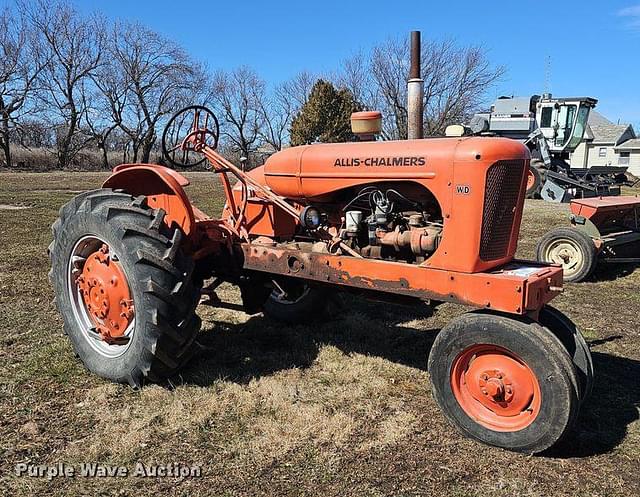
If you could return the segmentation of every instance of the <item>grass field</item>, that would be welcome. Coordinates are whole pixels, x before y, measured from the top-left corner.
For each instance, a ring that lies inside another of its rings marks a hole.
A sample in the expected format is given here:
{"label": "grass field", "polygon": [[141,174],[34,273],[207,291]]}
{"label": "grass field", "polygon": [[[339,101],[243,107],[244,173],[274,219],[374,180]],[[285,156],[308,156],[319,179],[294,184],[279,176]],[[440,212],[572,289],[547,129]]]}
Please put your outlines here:
{"label": "grass field", "polygon": [[[104,174],[0,174],[0,479],[0,495],[291,495],[568,496],[640,496],[640,270],[630,266],[601,267],[591,282],[570,286],[553,302],[580,326],[591,345],[597,371],[593,395],[584,405],[573,434],[545,457],[527,457],[480,445],[462,437],[446,423],[431,395],[426,370],[428,351],[439,328],[465,308],[445,304],[432,317],[426,310],[397,307],[350,298],[334,320],[309,327],[282,326],[259,315],[250,317],[234,311],[201,307],[203,352],[178,376],[165,385],[151,385],[138,392],[103,381],[85,371],[73,355],[51,301],[53,296],[47,280],[50,227],[60,207],[79,191],[99,186]],[[22,462],[40,464],[97,462],[133,467],[138,460],[147,464],[179,462],[203,467],[200,478],[39,478],[15,477],[14,466]],[[548,228],[565,223],[567,207],[528,200],[518,256],[531,257],[537,238]],[[221,192],[211,188],[212,175],[194,173],[190,194],[201,209],[213,213],[221,207]],[[239,299],[233,288],[223,288],[224,298]]]}

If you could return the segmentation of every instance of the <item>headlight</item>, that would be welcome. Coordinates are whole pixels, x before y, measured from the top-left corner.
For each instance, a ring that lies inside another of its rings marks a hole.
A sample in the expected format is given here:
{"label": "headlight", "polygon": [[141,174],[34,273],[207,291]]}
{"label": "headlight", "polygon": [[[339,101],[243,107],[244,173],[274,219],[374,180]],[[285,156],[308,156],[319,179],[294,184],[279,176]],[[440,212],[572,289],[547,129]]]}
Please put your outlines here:
{"label": "headlight", "polygon": [[308,206],[303,209],[300,215],[300,219],[302,226],[309,230],[313,230],[317,229],[320,225],[322,221],[322,217],[320,211],[316,208],[312,206]]}

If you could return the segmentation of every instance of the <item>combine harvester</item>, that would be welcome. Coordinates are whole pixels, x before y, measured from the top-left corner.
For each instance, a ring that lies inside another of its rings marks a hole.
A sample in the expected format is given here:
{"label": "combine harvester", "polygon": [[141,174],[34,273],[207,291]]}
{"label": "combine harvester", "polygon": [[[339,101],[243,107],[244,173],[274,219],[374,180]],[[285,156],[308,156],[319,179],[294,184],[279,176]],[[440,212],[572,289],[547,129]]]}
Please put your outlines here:
{"label": "combine harvester", "polygon": [[567,161],[570,153],[574,151],[582,141],[591,109],[595,107],[597,100],[589,97],[561,98],[554,98],[548,93],[541,97],[537,95],[530,97],[503,97],[496,100],[491,107],[490,111],[476,114],[471,120],[467,129],[471,134],[512,138],[526,144],[531,151],[532,157],[527,185],[527,197],[532,198],[540,198],[553,202],[568,202],[574,198],[582,198],[620,195],[620,187],[628,183],[626,175],[626,167],[612,166],[595,166],[581,169],[571,168]]}
{"label": "combine harvester", "polygon": [[562,264],[565,280],[571,282],[583,281],[592,274],[598,261],[625,263],[640,262],[640,234],[639,213],[640,198],[620,195],[622,185],[633,185],[626,177],[626,167],[612,166],[596,166],[581,169],[571,168],[567,159],[582,141],[590,111],[598,101],[590,97],[554,98],[547,94],[542,96],[502,98],[495,101],[489,112],[476,114],[472,119],[468,128],[461,130],[454,125],[448,135],[465,134],[507,137],[524,143],[530,149],[532,156],[527,183],[527,198],[540,198],[552,202],[571,202],[571,227],[553,229],[546,234],[537,244],[537,258],[540,262]]}
{"label": "combine harvester", "polygon": [[419,305],[452,302],[477,308],[453,320],[440,331],[427,358],[434,397],[449,420],[466,435],[491,445],[532,454],[549,448],[569,432],[593,383],[593,367],[588,346],[569,318],[548,304],[562,291],[562,268],[514,259],[523,209],[530,152],[515,140],[492,137],[421,139],[419,65],[414,55],[410,83],[411,139],[407,141],[367,141],[381,129],[379,112],[353,115],[354,129],[362,138],[358,143],[318,144],[290,148],[272,155],[264,166],[247,173],[216,152],[219,134],[216,117],[204,107],[192,106],[173,117],[164,133],[163,153],[174,165],[193,165],[189,153],[209,162],[222,183],[227,203],[221,218],[211,218],[192,205],[183,189],[189,181],[173,170],[153,164],[119,165],[101,189],[83,193],[64,206],[53,228],[51,279],[66,332],[85,367],[105,378],[138,386],[170,376],[188,360],[201,322],[195,312],[205,281],[210,282],[205,290],[214,305],[238,307],[216,298],[215,288],[225,281],[239,286],[244,310],[251,314],[261,311],[290,322],[323,318],[327,292],[348,291],[383,300]]}

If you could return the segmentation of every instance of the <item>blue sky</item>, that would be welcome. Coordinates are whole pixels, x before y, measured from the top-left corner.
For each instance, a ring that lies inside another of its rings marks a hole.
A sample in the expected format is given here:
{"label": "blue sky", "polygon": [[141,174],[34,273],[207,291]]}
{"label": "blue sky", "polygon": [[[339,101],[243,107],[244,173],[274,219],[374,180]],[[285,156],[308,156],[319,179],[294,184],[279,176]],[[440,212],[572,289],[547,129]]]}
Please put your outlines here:
{"label": "blue sky", "polygon": [[598,110],[612,120],[640,124],[640,0],[587,2],[583,0],[495,1],[359,1],[206,1],[187,2],[160,0],[79,0],[75,3],[84,11],[100,10],[108,16],[138,20],[179,42],[197,58],[207,62],[211,68],[229,68],[243,64],[251,65],[269,82],[284,80],[302,69],[313,71],[333,70],[348,55],[360,49],[367,49],[391,36],[404,35],[413,29],[420,29],[425,37],[453,37],[461,44],[480,44],[487,48],[492,61],[507,68],[507,75],[495,93],[528,95],[545,91],[547,57],[551,60],[551,91],[557,96],[589,95],[599,99]]}

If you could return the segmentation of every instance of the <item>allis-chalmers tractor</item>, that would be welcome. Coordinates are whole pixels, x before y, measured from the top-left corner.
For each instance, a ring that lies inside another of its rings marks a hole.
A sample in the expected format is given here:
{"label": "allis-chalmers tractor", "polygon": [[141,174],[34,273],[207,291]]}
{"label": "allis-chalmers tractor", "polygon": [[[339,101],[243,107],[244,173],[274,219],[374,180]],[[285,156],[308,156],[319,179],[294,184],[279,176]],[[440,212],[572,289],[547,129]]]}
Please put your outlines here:
{"label": "allis-chalmers tractor", "polygon": [[[513,139],[490,137],[469,137],[319,144],[289,148],[271,156],[263,166],[246,173],[216,152],[219,132],[216,117],[204,107],[192,106],[178,113],[169,123],[163,138],[163,150],[170,161],[180,166],[206,159],[222,182],[227,204],[220,219],[211,218],[191,204],[183,188],[190,182],[173,169],[153,164],[129,164],[116,167],[101,189],[83,193],[64,206],[53,228],[51,279],[65,328],[76,352],[87,368],[100,376],[137,387],[147,380],[157,382],[178,370],[188,358],[201,323],[195,311],[203,291],[221,307],[214,290],[222,281],[238,285],[246,313],[263,312],[288,322],[323,318],[327,291],[343,290],[412,304],[452,302],[477,308],[447,324],[439,333],[427,358],[434,397],[449,420],[467,435],[485,443],[527,453],[544,451],[568,433],[592,384],[593,370],[589,348],[571,320],[547,304],[562,291],[562,267],[514,259],[522,214],[530,155],[526,147]],[[379,127],[380,114],[375,112],[354,115],[354,128],[364,138]]]}

